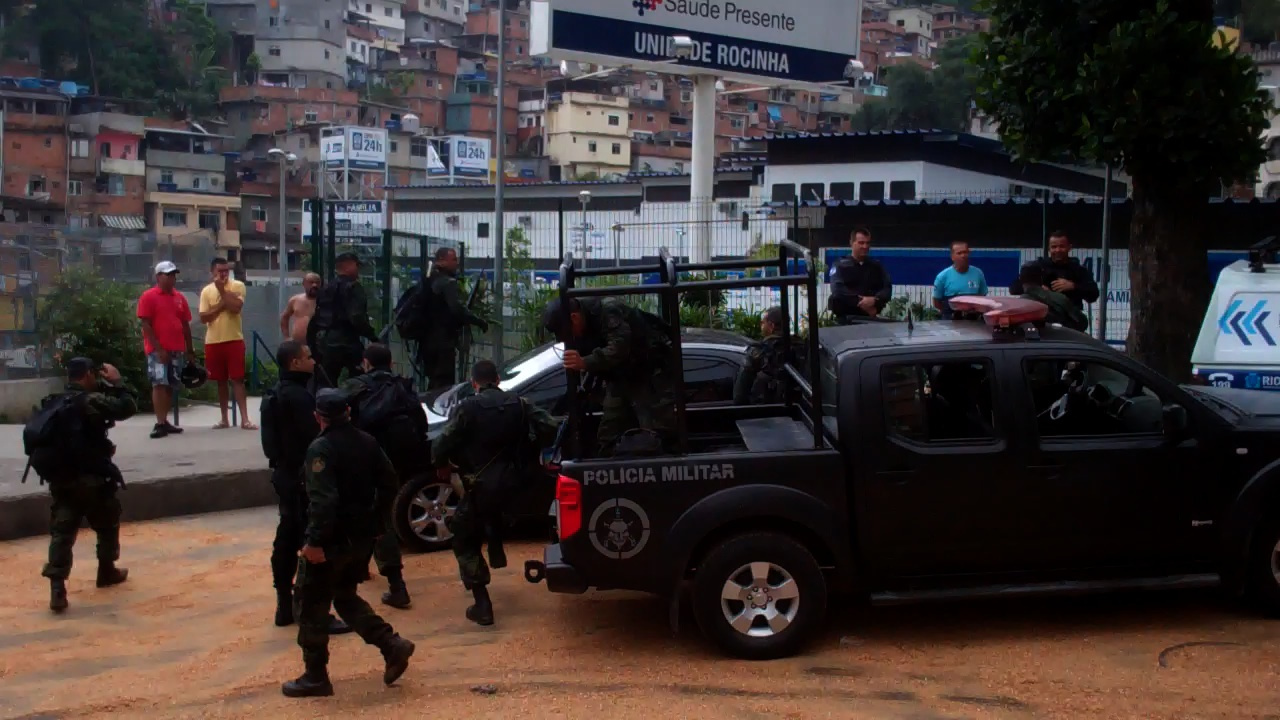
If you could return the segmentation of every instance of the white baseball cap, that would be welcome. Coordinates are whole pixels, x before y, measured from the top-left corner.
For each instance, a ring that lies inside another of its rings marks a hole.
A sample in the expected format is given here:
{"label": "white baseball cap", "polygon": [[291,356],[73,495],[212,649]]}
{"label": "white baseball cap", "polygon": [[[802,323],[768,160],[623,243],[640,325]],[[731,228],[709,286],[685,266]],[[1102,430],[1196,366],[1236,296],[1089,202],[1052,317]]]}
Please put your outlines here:
{"label": "white baseball cap", "polygon": [[155,266],[155,275],[178,273],[179,271],[175,263],[168,261],[162,261]]}

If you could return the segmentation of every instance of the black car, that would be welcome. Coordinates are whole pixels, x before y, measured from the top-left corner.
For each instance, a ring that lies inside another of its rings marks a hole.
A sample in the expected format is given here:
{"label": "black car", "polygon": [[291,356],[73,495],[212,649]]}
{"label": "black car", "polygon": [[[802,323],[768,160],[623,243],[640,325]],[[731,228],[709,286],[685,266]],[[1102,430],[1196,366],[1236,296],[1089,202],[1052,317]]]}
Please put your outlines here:
{"label": "black car", "polygon": [[[580,593],[589,588],[637,590],[660,594],[675,604],[687,596],[702,631],[728,654],[757,660],[796,653],[823,623],[828,603],[863,598],[885,603],[962,597],[1216,584],[1247,594],[1270,612],[1280,612],[1280,398],[1244,391],[1179,385],[1085,334],[1034,322],[994,330],[979,319],[916,324],[888,323],[822,329],[811,343],[810,384],[792,367],[801,389],[799,401],[774,406],[689,408],[683,455],[565,461],[557,485],[559,541],[546,549],[543,561],[526,564],[526,577],[557,592]],[[719,437],[713,448],[699,437]]]}
{"label": "black car", "polygon": [[[731,403],[736,376],[743,363],[749,340],[732,332],[704,329],[688,329],[684,333],[685,402],[699,406]],[[451,485],[429,475],[411,478],[401,491],[394,508],[396,532],[407,546],[422,552],[448,547],[452,536],[444,521],[455,511],[459,498]],[[566,387],[566,374],[562,366],[562,345],[547,343],[512,360],[503,373],[501,387],[517,393],[539,407],[556,414],[562,413]],[[513,503],[518,513],[512,520],[542,520],[554,499],[555,477],[545,476],[527,484],[528,497]],[[452,408],[471,391],[470,383],[460,383],[424,404],[430,425],[429,438],[438,433],[446,421]],[[588,413],[598,412],[600,399],[598,394],[586,407]]]}

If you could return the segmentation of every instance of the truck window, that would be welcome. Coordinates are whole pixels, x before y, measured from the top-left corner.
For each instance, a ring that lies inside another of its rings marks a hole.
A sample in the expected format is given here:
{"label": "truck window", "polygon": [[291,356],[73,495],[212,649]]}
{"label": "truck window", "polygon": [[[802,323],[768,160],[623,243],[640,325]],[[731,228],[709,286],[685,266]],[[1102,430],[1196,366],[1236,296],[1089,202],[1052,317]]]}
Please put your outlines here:
{"label": "truck window", "polygon": [[984,362],[947,362],[889,365],[884,367],[881,374],[886,422],[890,434],[915,443],[933,443],[963,440],[996,440],[992,400],[992,367]]}
{"label": "truck window", "polygon": [[740,366],[719,358],[704,356],[686,356],[683,361],[686,404],[717,402],[731,402],[733,398],[733,388]]}
{"label": "truck window", "polygon": [[1146,434],[1162,433],[1163,402],[1155,392],[1143,386],[1140,379],[1114,366],[1096,361],[1061,357],[1028,359],[1024,363],[1024,370],[1037,416],[1037,427],[1041,438]]}

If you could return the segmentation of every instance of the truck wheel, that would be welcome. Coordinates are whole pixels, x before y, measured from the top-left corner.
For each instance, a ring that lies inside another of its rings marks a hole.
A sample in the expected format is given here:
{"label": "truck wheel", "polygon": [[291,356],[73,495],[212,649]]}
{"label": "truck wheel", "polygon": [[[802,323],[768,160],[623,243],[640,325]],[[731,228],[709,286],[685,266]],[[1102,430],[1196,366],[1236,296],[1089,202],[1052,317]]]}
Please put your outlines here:
{"label": "truck wheel", "polygon": [[751,533],[730,538],[713,548],[698,566],[693,582],[692,603],[696,618],[705,635],[728,654],[745,659],[764,660],[786,657],[797,653],[816,631],[825,616],[827,597],[825,577],[813,555],[801,544],[789,536],[775,533]]}
{"label": "truck wheel", "polygon": [[1280,517],[1265,520],[1259,527],[1249,559],[1248,575],[1250,586],[1254,599],[1268,615],[1280,617]]}
{"label": "truck wheel", "polygon": [[417,552],[429,552],[442,550],[451,547],[452,533],[445,522],[453,516],[460,498],[450,483],[440,481],[433,473],[415,476],[405,483],[395,498],[393,509],[393,524],[397,535],[405,546]]}

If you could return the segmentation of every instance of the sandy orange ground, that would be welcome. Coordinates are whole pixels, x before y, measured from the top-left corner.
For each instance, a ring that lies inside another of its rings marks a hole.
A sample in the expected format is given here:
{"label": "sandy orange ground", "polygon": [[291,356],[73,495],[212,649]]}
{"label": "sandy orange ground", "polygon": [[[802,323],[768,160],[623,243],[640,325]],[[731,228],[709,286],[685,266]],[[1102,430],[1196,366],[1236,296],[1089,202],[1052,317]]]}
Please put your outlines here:
{"label": "sandy orange ground", "polygon": [[[670,635],[663,603],[643,596],[609,593],[564,598],[523,582],[515,569],[541,550],[529,542],[511,549],[512,568],[498,573],[493,589],[499,624],[485,630],[462,618],[467,601],[450,554],[407,557],[414,607],[407,611],[385,610],[384,616],[419,645],[412,666],[396,688],[382,687],[380,655],[351,635],[334,638],[331,671],[337,692],[335,698],[301,701],[282,698],[278,685],[301,671],[293,630],[271,626],[272,592],[266,564],[274,514],[258,510],[126,526],[123,564],[132,570],[129,584],[108,590],[93,589],[92,535],[82,533],[68,614],[58,618],[47,612],[47,584],[38,575],[46,544],[39,538],[0,545],[0,575],[8,585],[0,597],[0,716],[30,718],[303,718],[332,717],[531,718],[731,718],[735,720],[822,718],[1280,718],[1280,623],[1262,620],[1210,593],[851,610],[833,619],[831,629],[806,656],[769,663],[748,663],[717,657],[688,622],[678,637]],[[1167,669],[1157,663],[1162,651],[1183,643],[1233,643],[1194,646],[1166,653]],[[364,592],[374,602],[385,586],[376,579]],[[480,683],[498,688],[492,696],[470,691]]]}

